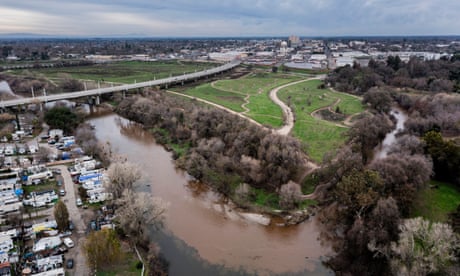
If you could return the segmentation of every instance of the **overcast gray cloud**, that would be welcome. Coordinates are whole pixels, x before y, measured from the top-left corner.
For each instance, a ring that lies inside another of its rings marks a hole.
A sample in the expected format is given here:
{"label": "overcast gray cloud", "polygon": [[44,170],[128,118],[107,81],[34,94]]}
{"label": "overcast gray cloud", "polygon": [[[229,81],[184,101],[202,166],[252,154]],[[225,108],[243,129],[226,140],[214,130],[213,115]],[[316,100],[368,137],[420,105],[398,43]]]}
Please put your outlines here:
{"label": "overcast gray cloud", "polygon": [[98,0],[1,0],[0,5],[0,33],[35,33],[57,35],[126,35],[133,34],[151,36],[228,36],[283,35],[295,34],[305,36],[330,35],[440,35],[459,34],[460,26],[460,1],[446,0],[273,0]]}

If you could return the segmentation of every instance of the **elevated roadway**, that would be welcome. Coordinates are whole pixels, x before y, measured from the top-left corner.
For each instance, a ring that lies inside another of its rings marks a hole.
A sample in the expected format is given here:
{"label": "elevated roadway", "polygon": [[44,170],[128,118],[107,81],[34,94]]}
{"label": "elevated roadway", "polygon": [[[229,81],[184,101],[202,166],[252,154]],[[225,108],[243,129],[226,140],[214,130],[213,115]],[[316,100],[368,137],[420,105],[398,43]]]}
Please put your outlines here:
{"label": "elevated roadway", "polygon": [[72,99],[91,96],[98,96],[104,94],[146,87],[163,86],[189,81],[206,77],[230,70],[238,66],[242,62],[238,61],[232,61],[232,62],[213,68],[197,72],[160,79],[136,83],[103,88],[100,88],[88,90],[47,95],[28,98],[24,98],[1,101],[0,104],[0,108],[4,108],[22,105],[42,103],[55,101]]}

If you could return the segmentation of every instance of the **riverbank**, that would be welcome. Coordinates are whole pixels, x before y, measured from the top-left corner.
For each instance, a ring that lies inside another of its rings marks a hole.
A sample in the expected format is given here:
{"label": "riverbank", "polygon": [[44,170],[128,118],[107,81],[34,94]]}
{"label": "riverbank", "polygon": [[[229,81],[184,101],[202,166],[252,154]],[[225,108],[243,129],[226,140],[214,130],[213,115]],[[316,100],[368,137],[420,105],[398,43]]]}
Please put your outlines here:
{"label": "riverbank", "polygon": [[137,163],[143,171],[143,177],[135,189],[141,191],[150,192],[170,203],[163,231],[153,230],[151,239],[161,247],[161,254],[170,262],[169,275],[183,275],[187,274],[202,275],[264,275],[290,273],[288,275],[330,275],[331,273],[321,262],[322,258],[331,252],[330,248],[321,244],[319,240],[320,227],[315,219],[311,218],[297,225],[280,227],[277,219],[272,219],[270,225],[265,226],[258,222],[240,218],[237,208],[225,207],[226,202],[222,196],[201,183],[194,183],[186,173],[176,168],[170,152],[165,151],[163,146],[157,145],[153,136],[138,124],[131,123],[114,115],[91,119],[90,123],[94,125],[98,139],[102,142],[110,144],[112,151],[131,162]]}

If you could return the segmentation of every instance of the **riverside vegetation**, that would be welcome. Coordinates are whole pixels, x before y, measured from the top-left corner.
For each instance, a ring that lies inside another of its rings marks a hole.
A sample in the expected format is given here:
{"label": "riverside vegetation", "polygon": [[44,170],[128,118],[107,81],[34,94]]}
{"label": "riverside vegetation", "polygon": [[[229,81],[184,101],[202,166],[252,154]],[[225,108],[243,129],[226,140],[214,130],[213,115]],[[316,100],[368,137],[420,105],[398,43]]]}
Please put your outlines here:
{"label": "riverside vegetation", "polygon": [[163,93],[156,93],[147,97],[135,97],[126,99],[117,106],[117,112],[127,118],[142,124],[154,134],[158,142],[169,145],[175,150],[175,156],[178,166],[184,169],[195,178],[209,184],[222,193],[230,197],[241,206],[246,207],[256,204],[277,209],[281,207],[297,208],[302,205],[300,189],[293,189],[283,188],[283,185],[298,186],[297,181],[306,168],[307,157],[303,152],[299,141],[291,137],[277,135],[264,128],[254,125],[239,117],[221,110],[204,107],[192,101],[185,101],[180,98],[169,96]]}

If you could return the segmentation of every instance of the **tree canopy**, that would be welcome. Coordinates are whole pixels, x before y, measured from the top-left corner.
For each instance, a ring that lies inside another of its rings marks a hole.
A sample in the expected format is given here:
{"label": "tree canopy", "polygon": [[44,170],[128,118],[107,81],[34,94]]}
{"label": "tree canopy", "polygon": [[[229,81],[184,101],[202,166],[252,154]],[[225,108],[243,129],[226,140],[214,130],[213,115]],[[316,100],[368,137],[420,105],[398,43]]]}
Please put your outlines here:
{"label": "tree canopy", "polygon": [[80,119],[76,113],[72,111],[67,107],[61,106],[56,106],[46,111],[44,119],[46,123],[53,129],[62,129],[66,133],[73,133],[80,121]]}

